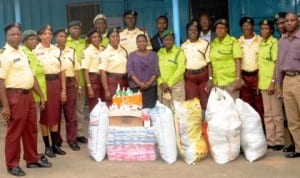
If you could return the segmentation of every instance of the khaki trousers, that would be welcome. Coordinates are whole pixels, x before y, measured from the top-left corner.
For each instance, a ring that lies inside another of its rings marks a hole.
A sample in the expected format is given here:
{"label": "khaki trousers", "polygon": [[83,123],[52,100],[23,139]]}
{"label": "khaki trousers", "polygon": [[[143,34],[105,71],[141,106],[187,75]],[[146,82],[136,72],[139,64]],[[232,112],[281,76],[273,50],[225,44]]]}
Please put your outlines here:
{"label": "khaki trousers", "polygon": [[161,103],[167,106],[172,110],[174,111],[173,102],[174,101],[182,102],[185,101],[185,87],[184,80],[183,80],[179,82],[172,87],[171,86],[171,90],[172,100],[169,101],[162,98],[162,90],[160,86],[158,84],[157,94],[158,92],[158,98]]}
{"label": "khaki trousers", "polygon": [[278,145],[284,145],[284,126],[283,119],[282,104],[282,100],[277,98],[275,94],[271,95],[269,95],[267,90],[262,90],[264,91],[261,91],[263,101],[264,113],[264,119],[263,119],[265,124],[266,136],[267,144],[271,146]]}
{"label": "khaki trousers", "polygon": [[288,124],[288,127],[293,137],[296,149],[295,151],[299,153],[300,153],[300,75],[292,77],[285,76],[283,82],[283,93],[284,105],[286,112]]}
{"label": "khaki trousers", "polygon": [[77,124],[77,137],[85,136],[84,135],[83,130],[84,115],[84,110],[86,94],[84,87],[82,90],[82,95],[80,96],[77,95],[76,104],[76,108]]}

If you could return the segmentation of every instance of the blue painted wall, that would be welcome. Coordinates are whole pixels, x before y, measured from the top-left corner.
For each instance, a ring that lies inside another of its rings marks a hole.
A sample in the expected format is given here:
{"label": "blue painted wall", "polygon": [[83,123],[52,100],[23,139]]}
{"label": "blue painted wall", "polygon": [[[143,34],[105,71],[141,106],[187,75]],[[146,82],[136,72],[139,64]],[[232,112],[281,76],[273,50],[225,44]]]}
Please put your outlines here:
{"label": "blue painted wall", "polygon": [[[5,39],[3,29],[6,24],[16,21],[16,11],[20,6],[20,20],[24,29],[29,29],[29,28],[37,30],[42,24],[50,23],[55,28],[60,28],[66,26],[67,21],[66,6],[67,3],[94,2],[100,2],[100,11],[107,16],[122,16],[125,10],[134,9],[139,13],[137,26],[147,29],[150,36],[154,35],[156,32],[155,22],[158,15],[166,15],[169,19],[169,27],[172,27],[173,23],[172,6],[172,0],[149,0],[145,1],[141,0],[0,0],[0,46],[3,46]],[[279,11],[294,11],[300,13],[300,0],[278,0],[274,1],[268,0],[229,0],[228,8],[229,12],[230,31],[232,35],[237,36],[241,35],[239,24],[239,18],[246,15],[254,17],[256,24],[263,18],[273,18],[274,14]],[[185,25],[189,20],[189,0],[179,0],[180,26],[181,32],[180,36],[182,41],[186,39]],[[258,24],[255,28],[258,33]]]}
{"label": "blue painted wall", "polygon": [[258,26],[259,21],[265,18],[272,19],[273,19],[275,14],[278,12],[282,11],[289,12],[297,12],[299,16],[300,14],[300,1],[298,0],[243,0],[229,0],[229,14],[230,32],[235,36],[240,36],[241,34],[241,30],[239,26],[239,19],[243,16],[249,16],[255,19],[255,30],[259,35],[259,24]]}

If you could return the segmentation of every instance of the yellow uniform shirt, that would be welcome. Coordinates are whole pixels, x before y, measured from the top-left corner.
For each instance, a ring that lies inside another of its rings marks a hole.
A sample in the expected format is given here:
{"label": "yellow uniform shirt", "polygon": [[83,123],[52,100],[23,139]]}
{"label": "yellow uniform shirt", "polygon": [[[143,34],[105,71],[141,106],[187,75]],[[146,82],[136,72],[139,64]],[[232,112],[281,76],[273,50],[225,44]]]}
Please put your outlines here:
{"label": "yellow uniform shirt", "polygon": [[205,40],[199,39],[198,41],[194,42],[190,42],[190,40],[188,40],[182,44],[181,48],[183,49],[186,59],[186,69],[195,70],[205,67],[210,61],[210,59],[209,55],[210,47],[209,43]]}
{"label": "yellow uniform shirt", "polygon": [[102,37],[102,39],[100,43],[100,46],[102,46],[106,48],[108,46],[109,40],[107,36],[107,30],[105,33],[101,35]]}
{"label": "yellow uniform shirt", "polygon": [[0,70],[0,78],[4,79],[6,89],[7,88],[14,88],[29,89],[33,88],[34,82],[34,75],[30,67],[28,58],[22,50],[21,48],[17,49],[15,49],[8,44],[6,44],[4,48],[6,49],[0,55],[0,63],[1,61]]}
{"label": "yellow uniform shirt", "polygon": [[[23,51],[26,55],[29,61],[30,61],[30,65],[33,72],[36,78],[42,92],[45,98],[46,100],[47,98],[47,94],[45,74],[44,68],[43,64],[39,61],[37,57],[28,47],[24,46],[22,46]],[[38,96],[36,92],[33,93],[33,94],[35,102],[39,102],[40,101],[40,97]]]}
{"label": "yellow uniform shirt", "polygon": [[61,53],[60,49],[55,46],[51,44],[49,48],[45,48],[40,44],[39,43],[34,51],[34,52],[38,59],[40,60],[44,67],[45,73],[46,74],[57,74],[66,69],[65,65],[63,60],[61,60]]}
{"label": "yellow uniform shirt", "polygon": [[219,39],[215,38],[211,43],[210,53],[210,57],[212,65],[213,73],[213,83],[219,86],[226,86],[236,80],[235,59],[243,57],[242,56],[242,50],[239,41],[233,37],[232,37],[227,34],[223,40],[224,41],[219,41]]}
{"label": "yellow uniform shirt", "polygon": [[[81,62],[83,58],[83,52],[86,47],[86,40],[82,38],[80,38],[77,40],[72,39],[69,35],[67,38],[66,46],[74,48],[76,51],[76,56],[78,61],[81,67]],[[79,70],[80,84],[82,86],[86,85],[85,84],[84,75],[82,70]]]}
{"label": "yellow uniform shirt", "polygon": [[118,73],[123,74],[127,72],[126,68],[127,62],[127,57],[128,55],[125,49],[120,46],[116,49],[109,45],[108,45],[106,49],[102,52],[101,57],[101,64],[99,65],[99,69],[110,73]]}
{"label": "yellow uniform shirt", "polygon": [[240,42],[242,47],[243,55],[241,62],[241,69],[248,72],[252,72],[258,69],[258,60],[257,56],[259,45],[262,39],[261,37],[255,34],[254,35],[254,36],[249,44],[247,41],[248,40],[243,37],[245,36],[241,36],[239,39]]}
{"label": "yellow uniform shirt", "polygon": [[263,90],[267,90],[269,87],[273,78],[274,68],[276,63],[278,50],[278,40],[272,36],[271,36],[266,40],[268,41],[262,41],[259,46],[258,54],[259,74],[259,80],[258,85],[259,89]]}
{"label": "yellow uniform shirt", "polygon": [[167,52],[165,48],[161,48],[157,53],[159,61],[160,76],[158,77],[157,81],[159,85],[166,82],[169,87],[172,87],[184,78],[185,66],[186,60],[183,51],[179,48],[174,45],[173,46],[171,50]]}
{"label": "yellow uniform shirt", "polygon": [[140,34],[145,34],[148,40],[148,44],[147,48],[148,50],[152,50],[152,48],[149,37],[148,36],[147,32],[145,32],[139,29],[140,28],[134,28],[136,29],[129,31],[127,28],[120,32],[120,45],[126,49],[128,53],[129,54],[134,51],[137,50],[136,39],[136,37]]}
{"label": "yellow uniform shirt", "polygon": [[75,49],[68,47],[67,47],[62,51],[61,60],[63,60],[66,68],[65,75],[66,73],[66,77],[74,77],[75,75],[75,71],[80,70],[80,66],[78,60],[77,61],[76,51]]}
{"label": "yellow uniform shirt", "polygon": [[101,46],[98,50],[94,45],[90,44],[84,51],[84,57],[82,61],[82,66],[80,66],[84,69],[86,69],[90,72],[97,73],[99,73],[99,68],[98,68],[101,62],[100,55],[102,53],[103,49]]}

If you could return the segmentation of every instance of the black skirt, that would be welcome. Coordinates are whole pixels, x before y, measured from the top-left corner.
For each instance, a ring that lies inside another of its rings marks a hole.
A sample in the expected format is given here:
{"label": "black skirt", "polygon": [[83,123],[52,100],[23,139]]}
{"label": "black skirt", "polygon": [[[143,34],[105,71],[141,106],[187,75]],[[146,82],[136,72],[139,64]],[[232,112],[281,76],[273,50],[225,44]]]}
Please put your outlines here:
{"label": "black skirt", "polygon": [[[155,85],[156,86],[152,86],[147,89],[148,90],[141,91],[142,95],[143,108],[153,108],[155,106],[157,98],[157,86]],[[137,92],[139,89],[139,87],[135,88],[132,88],[133,92]]]}

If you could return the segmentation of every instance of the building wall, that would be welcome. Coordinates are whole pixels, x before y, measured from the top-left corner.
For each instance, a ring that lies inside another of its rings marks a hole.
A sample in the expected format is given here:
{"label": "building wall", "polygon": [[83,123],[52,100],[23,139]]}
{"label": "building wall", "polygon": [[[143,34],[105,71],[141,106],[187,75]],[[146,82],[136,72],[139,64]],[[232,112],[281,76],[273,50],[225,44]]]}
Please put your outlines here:
{"label": "building wall", "polygon": [[243,16],[249,16],[255,19],[255,30],[258,34],[259,32],[259,24],[258,26],[259,21],[265,18],[269,19],[273,19],[275,14],[278,12],[282,11],[289,12],[294,12],[298,13],[298,16],[300,16],[300,0],[229,0],[229,16],[230,30],[231,34],[237,36],[241,35],[241,30],[239,26],[239,19]]}
{"label": "building wall", "polygon": [[[123,16],[124,11],[131,9],[137,10],[138,14],[137,26],[148,30],[149,36],[153,36],[156,32],[156,17],[160,15],[166,15],[169,19],[171,28],[173,23],[172,14],[172,0],[149,0],[145,1],[139,0],[78,0],[0,0],[0,27],[3,27],[7,24],[17,21],[21,22],[23,29],[31,29],[38,30],[39,27],[44,24],[51,24],[54,29],[65,27],[67,23],[67,18],[66,5],[69,3],[94,2],[99,2],[100,6],[100,12],[104,13],[107,17]],[[185,23],[189,20],[188,5],[188,1],[183,1],[179,0],[181,13],[180,20],[182,22],[181,26],[184,30]],[[0,45],[3,46],[5,39],[3,28],[0,28]],[[18,7],[20,7],[20,18],[16,17],[16,12],[18,12]],[[182,38],[186,38],[183,30],[181,33]]]}
{"label": "building wall", "polygon": [[[100,11],[109,17],[118,16],[122,16],[125,10],[134,9],[138,12],[138,20],[137,24],[139,27],[147,29],[150,36],[154,35],[156,32],[155,21],[157,16],[162,15],[166,15],[169,19],[169,27],[173,27],[172,0],[149,0],[145,1],[139,0],[0,0],[0,46],[3,46],[5,39],[3,28],[6,24],[17,21],[21,22],[24,30],[29,28],[37,30],[42,24],[50,24],[55,28],[61,28],[67,25],[66,3],[94,2],[100,2]],[[275,13],[279,11],[292,11],[297,12],[300,16],[300,0],[233,0],[229,0],[228,9],[229,13],[230,31],[232,35],[237,36],[241,35],[239,24],[239,18],[246,15],[253,17],[257,23],[264,18],[273,18]],[[189,20],[189,0],[178,0],[179,4],[180,22],[180,33],[181,41],[185,40],[186,38],[185,26]],[[258,24],[254,27],[258,33]],[[20,12],[20,16],[18,16],[18,12]]]}

